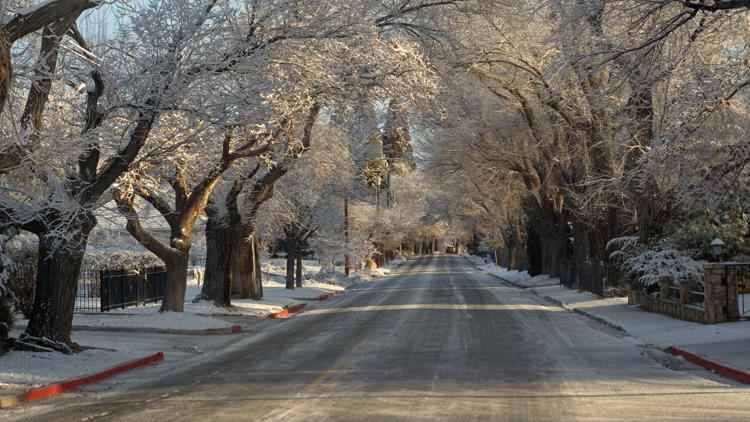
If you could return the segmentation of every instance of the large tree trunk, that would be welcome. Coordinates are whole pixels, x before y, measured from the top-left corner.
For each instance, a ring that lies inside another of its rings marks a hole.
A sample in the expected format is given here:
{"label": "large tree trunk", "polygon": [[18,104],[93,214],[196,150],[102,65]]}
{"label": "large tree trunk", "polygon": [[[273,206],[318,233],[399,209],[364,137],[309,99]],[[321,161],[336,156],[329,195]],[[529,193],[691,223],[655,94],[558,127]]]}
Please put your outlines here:
{"label": "large tree trunk", "polygon": [[232,295],[244,299],[252,298],[253,285],[253,268],[252,245],[243,234],[241,230],[236,230],[232,236],[231,269],[232,291]]}
{"label": "large tree trunk", "polygon": [[55,236],[46,234],[39,235],[39,252],[35,294],[34,302],[26,331],[27,335],[38,338],[46,337],[51,340],[69,345],[73,344],[70,337],[79,275],[85,252],[88,236],[95,223],[93,218],[88,222],[79,222],[70,226],[75,228],[64,237],[59,234]]}
{"label": "large tree trunk", "polygon": [[295,275],[295,268],[296,252],[297,248],[295,239],[287,234],[286,245],[287,252],[286,263],[286,289],[295,289],[295,283],[294,279]]}
{"label": "large tree trunk", "polygon": [[218,306],[231,306],[232,276],[231,266],[232,248],[231,238],[232,236],[232,228],[220,226],[216,219],[209,216],[206,228],[206,246],[207,250],[205,279],[201,293],[201,298],[205,300],[212,300]]}
{"label": "large tree trunk", "polygon": [[302,256],[301,247],[298,247],[296,254],[296,287],[302,287],[303,279],[303,273]]}
{"label": "large tree trunk", "polygon": [[178,255],[173,256],[167,259],[162,258],[165,262],[166,266],[167,276],[165,292],[165,297],[161,305],[160,311],[163,312],[167,311],[172,312],[183,312],[184,308],[184,299],[186,290],[188,266],[189,262],[189,255],[188,251],[183,251]]}
{"label": "large tree trunk", "polygon": [[232,235],[231,246],[232,253],[231,264],[232,296],[244,299],[249,299],[260,300],[263,296],[261,280],[261,274],[259,241],[256,228],[249,229],[245,228],[245,230],[239,229],[234,231]]}
{"label": "large tree trunk", "polygon": [[11,75],[12,73],[10,47],[10,42],[4,34],[0,32],[0,116],[2,116],[4,109],[6,99],[9,92]]}
{"label": "large tree trunk", "polygon": [[256,300],[260,300],[263,296],[262,276],[261,257],[261,251],[260,238],[256,229],[255,230],[251,241],[252,261],[253,265],[252,269],[250,289],[250,297]]}

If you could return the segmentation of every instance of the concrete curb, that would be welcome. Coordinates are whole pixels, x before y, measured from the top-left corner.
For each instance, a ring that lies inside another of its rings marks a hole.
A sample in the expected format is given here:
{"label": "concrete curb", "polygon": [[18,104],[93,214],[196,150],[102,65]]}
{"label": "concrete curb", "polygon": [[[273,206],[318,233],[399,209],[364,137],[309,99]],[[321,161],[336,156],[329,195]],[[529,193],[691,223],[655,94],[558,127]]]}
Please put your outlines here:
{"label": "concrete curb", "polygon": [[625,328],[607,319],[585,311],[580,309],[574,308],[563,302],[557,299],[547,295],[542,296],[539,293],[532,289],[529,289],[532,293],[540,297],[565,309],[594,320],[605,325],[622,332],[625,334],[630,335]]}
{"label": "concrete curb", "polygon": [[704,357],[673,346],[664,349],[664,351],[673,355],[681,357],[688,361],[727,378],[729,378],[744,384],[750,384],[750,373],[734,368],[725,364],[714,361]]}
{"label": "concrete curb", "polygon": [[118,365],[109,369],[85,376],[50,384],[36,389],[31,390],[21,395],[0,397],[0,408],[7,408],[14,407],[25,401],[31,401],[58,395],[78,387],[100,381],[130,370],[145,366],[152,363],[159,362],[164,360],[164,356],[163,352],[159,352],[152,355]]}

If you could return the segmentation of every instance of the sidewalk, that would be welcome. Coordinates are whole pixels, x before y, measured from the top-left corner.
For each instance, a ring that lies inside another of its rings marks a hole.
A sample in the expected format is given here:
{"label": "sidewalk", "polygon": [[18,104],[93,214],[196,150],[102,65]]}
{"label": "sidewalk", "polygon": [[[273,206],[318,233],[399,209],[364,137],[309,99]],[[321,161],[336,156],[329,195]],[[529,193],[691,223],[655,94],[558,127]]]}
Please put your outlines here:
{"label": "sidewalk", "polygon": [[[637,305],[627,305],[627,298],[610,298],[602,299],[591,293],[575,291],[559,285],[558,279],[547,276],[531,278],[526,272],[509,271],[491,264],[486,266],[483,260],[476,266],[481,270],[533,292],[566,308],[600,321],[625,332],[643,343],[663,349],[674,347],[693,353],[711,360],[750,373],[750,321],[745,321],[708,325],[678,319],[665,315],[643,310]],[[475,262],[482,258],[472,257],[470,261]],[[543,279],[548,285],[541,285]]]}

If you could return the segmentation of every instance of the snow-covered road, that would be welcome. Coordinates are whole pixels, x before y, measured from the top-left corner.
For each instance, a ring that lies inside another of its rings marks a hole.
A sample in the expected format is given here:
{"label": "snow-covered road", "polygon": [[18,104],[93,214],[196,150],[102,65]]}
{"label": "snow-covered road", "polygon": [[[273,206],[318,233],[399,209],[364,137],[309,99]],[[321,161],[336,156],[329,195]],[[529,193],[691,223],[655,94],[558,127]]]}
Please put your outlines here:
{"label": "snow-covered road", "polygon": [[717,377],[654,349],[645,348],[616,331],[472,269],[466,260],[457,256],[434,256],[409,261],[390,276],[313,306],[289,319],[269,322],[264,328],[227,346],[221,354],[168,372],[142,370],[112,391],[91,390],[65,395],[8,414],[20,420],[59,421],[100,420],[166,421],[179,420],[335,421],[386,420],[456,421],[467,420],[544,421],[626,420],[630,421],[747,420],[750,413],[750,388]]}

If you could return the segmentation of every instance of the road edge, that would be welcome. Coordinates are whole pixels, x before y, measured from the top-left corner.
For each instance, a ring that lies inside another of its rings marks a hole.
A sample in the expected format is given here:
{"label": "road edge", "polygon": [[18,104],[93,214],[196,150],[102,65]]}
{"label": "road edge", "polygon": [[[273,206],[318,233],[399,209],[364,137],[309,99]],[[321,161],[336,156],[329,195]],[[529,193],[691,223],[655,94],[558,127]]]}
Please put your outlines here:
{"label": "road edge", "polygon": [[49,384],[26,392],[18,395],[0,397],[0,409],[5,409],[18,406],[21,402],[38,400],[44,398],[55,396],[78,387],[94,383],[114,376],[122,373],[164,360],[164,352],[159,352],[135,360],[123,363],[102,371],[80,377]]}
{"label": "road edge", "polygon": [[665,352],[680,357],[707,370],[715,373],[727,378],[729,378],[744,384],[750,384],[750,373],[744,371],[722,363],[709,359],[705,357],[674,346],[671,346],[663,350]]}

